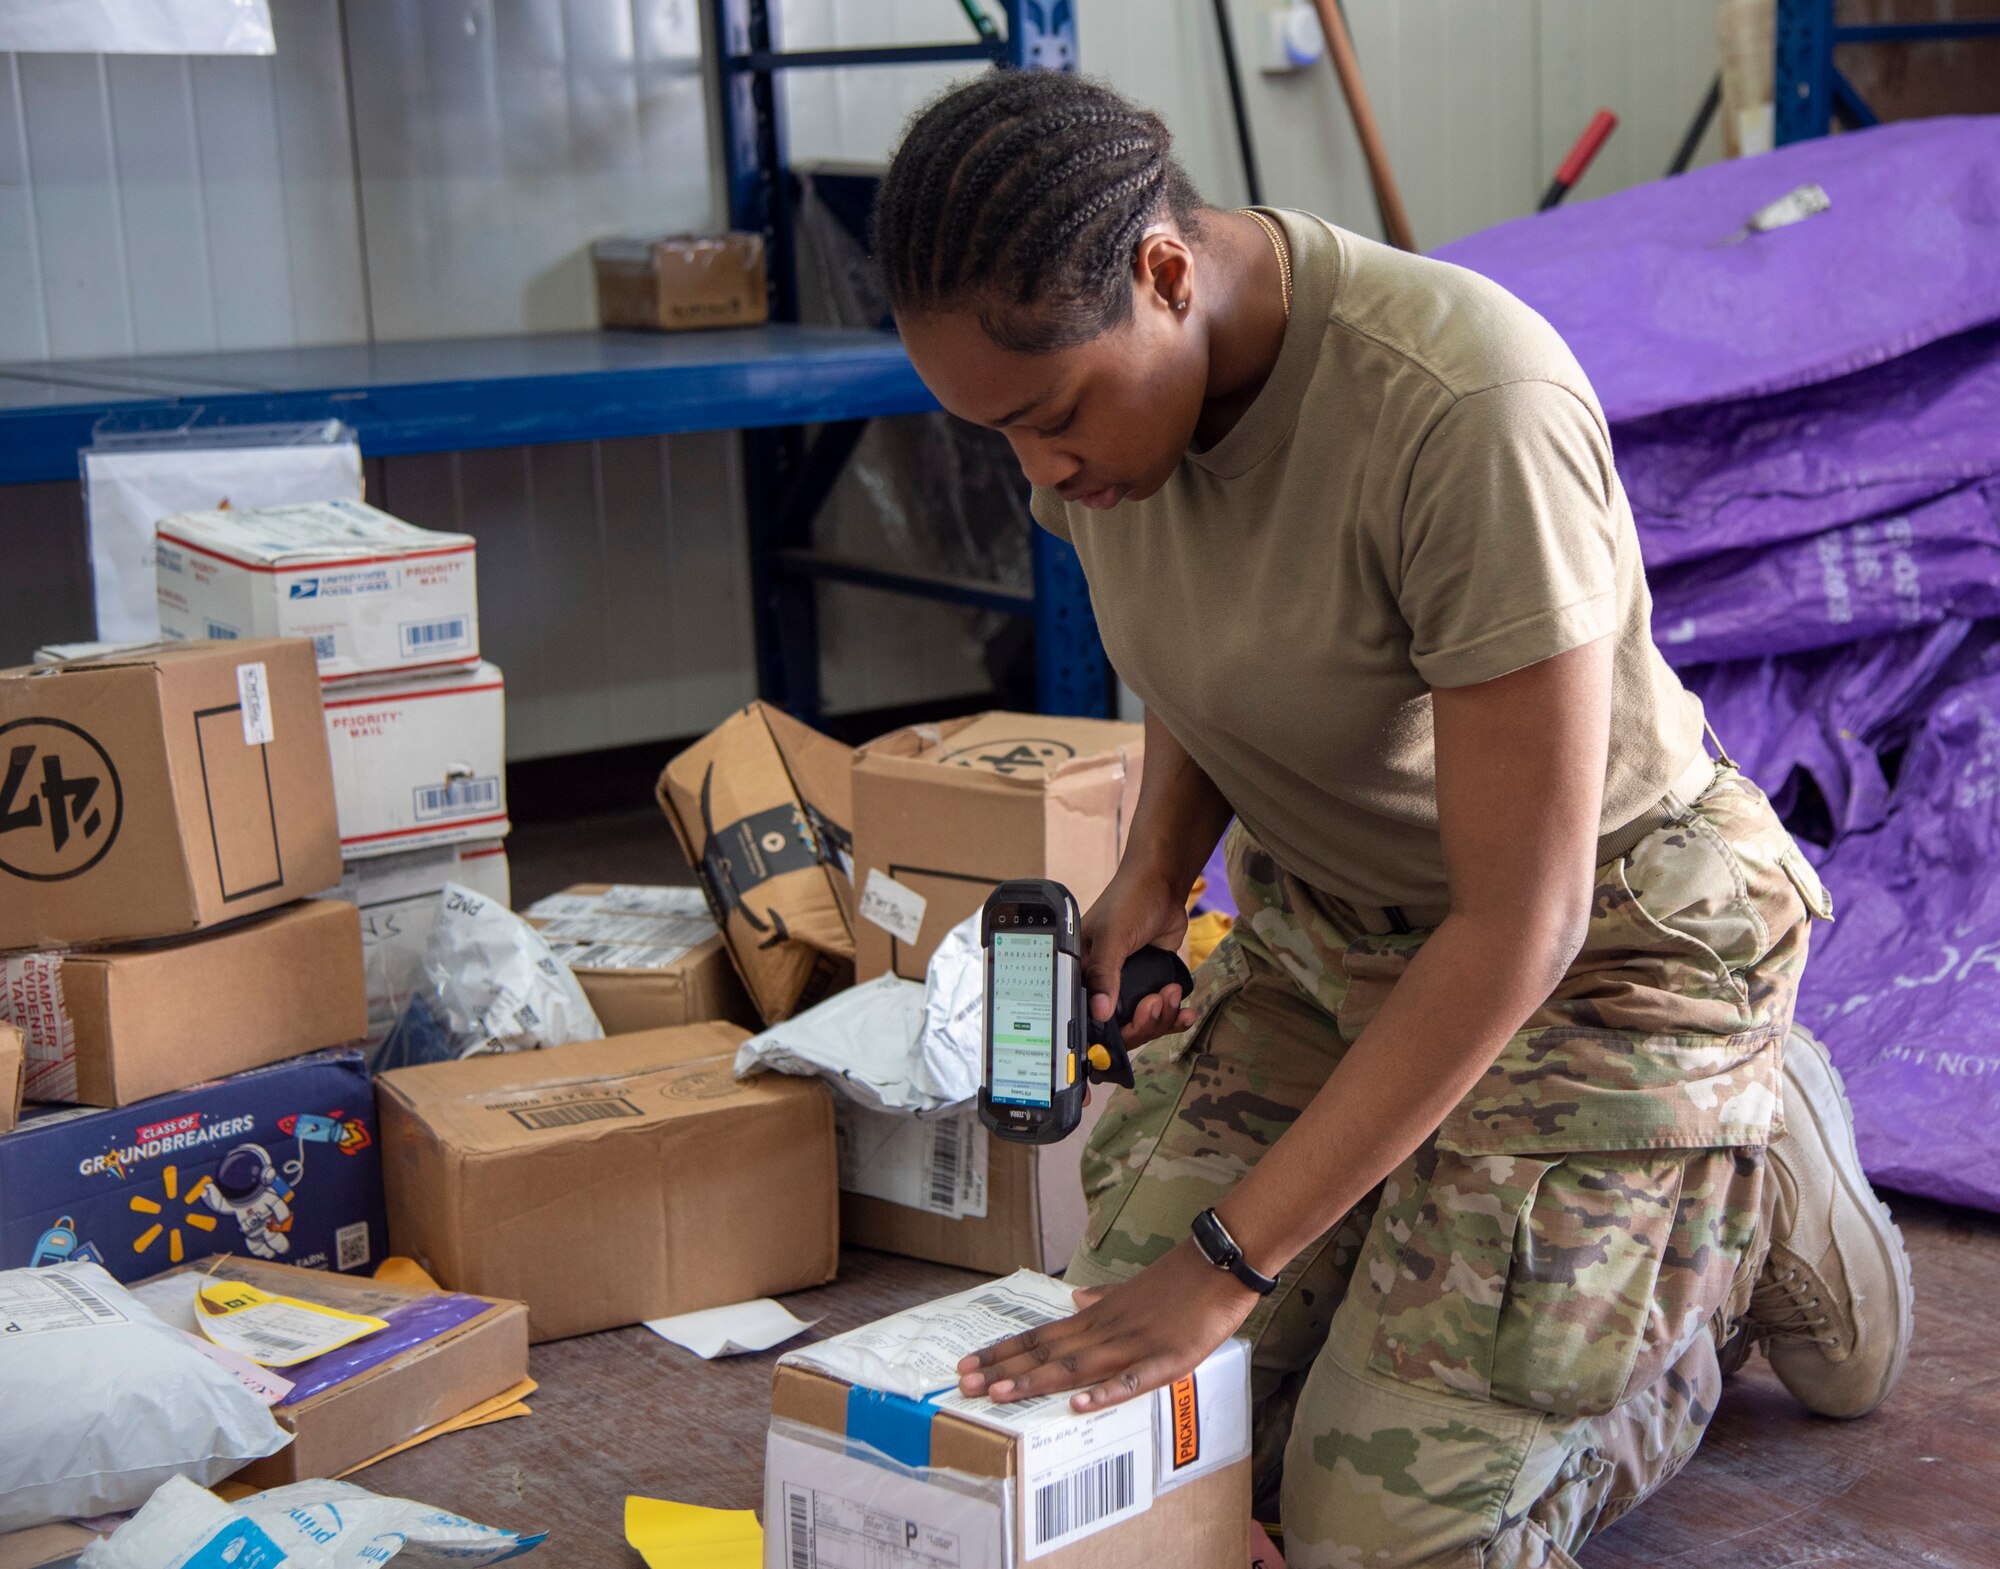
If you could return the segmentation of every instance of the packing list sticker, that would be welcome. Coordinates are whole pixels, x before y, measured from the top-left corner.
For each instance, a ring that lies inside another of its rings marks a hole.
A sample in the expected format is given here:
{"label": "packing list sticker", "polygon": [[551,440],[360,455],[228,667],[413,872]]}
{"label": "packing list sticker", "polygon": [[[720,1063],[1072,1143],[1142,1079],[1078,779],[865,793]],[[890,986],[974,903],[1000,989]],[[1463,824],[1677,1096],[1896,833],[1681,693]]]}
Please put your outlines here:
{"label": "packing list sticker", "polygon": [[876,868],[870,868],[859,904],[859,915],[905,943],[916,944],[928,902],[924,897]]}
{"label": "packing list sticker", "polygon": [[266,745],[274,740],[274,727],[268,696],[268,679],[265,665],[261,661],[239,665],[236,672],[245,743],[250,746]]}
{"label": "packing list sticker", "polygon": [[263,1367],[286,1367],[316,1357],[388,1327],[385,1319],[352,1313],[267,1292],[242,1282],[222,1281],[203,1287],[195,1302],[201,1332],[213,1342]]}

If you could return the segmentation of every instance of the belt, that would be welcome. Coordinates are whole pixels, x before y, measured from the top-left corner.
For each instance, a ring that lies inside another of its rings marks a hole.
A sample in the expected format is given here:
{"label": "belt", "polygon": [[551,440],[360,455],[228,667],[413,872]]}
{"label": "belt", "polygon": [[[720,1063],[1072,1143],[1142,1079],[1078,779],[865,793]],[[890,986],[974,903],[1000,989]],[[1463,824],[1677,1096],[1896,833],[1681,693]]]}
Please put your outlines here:
{"label": "belt", "polygon": [[[1627,825],[1600,838],[1595,864],[1600,866],[1623,858],[1648,836],[1686,818],[1694,804],[1712,787],[1720,768],[1726,765],[1699,751],[1658,802]],[[1425,906],[1365,907],[1337,901],[1366,934],[1379,935],[1427,930],[1440,924],[1451,911],[1448,905]]]}

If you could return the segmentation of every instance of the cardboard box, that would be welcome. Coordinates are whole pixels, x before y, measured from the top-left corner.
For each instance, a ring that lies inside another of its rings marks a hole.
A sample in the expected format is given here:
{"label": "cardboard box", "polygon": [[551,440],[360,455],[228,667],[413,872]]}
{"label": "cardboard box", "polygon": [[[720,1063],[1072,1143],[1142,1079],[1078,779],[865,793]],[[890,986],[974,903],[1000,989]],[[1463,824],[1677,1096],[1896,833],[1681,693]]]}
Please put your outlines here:
{"label": "cardboard box", "polygon": [[850,874],[852,751],[762,702],[752,702],[671,761],[658,781],[657,796],[701,884],[738,970],[763,1022],[775,1023],[817,1003],[853,980],[853,886]]}
{"label": "cardboard box", "polygon": [[325,693],[325,711],[343,857],[350,860],[430,846],[497,839],[509,832],[505,787],[505,699],[502,672],[487,662],[463,671],[346,683]]}
{"label": "cardboard box", "polygon": [[8,1268],[80,1258],[99,1263],[121,1282],[139,1280],[171,1264],[217,1252],[271,1258],[310,1268],[364,1270],[385,1253],[381,1170],[372,1093],[359,1051],[328,1051],[200,1085],[120,1109],[33,1110],[0,1143],[0,1259]]}
{"label": "cardboard box", "polygon": [[389,1327],[324,1356],[277,1372],[296,1385],[272,1410],[272,1416],[295,1437],[293,1444],[238,1471],[231,1480],[263,1489],[314,1477],[335,1477],[513,1387],[528,1376],[527,1312],[524,1305],[250,1259],[216,1257],[181,1266],[135,1287],[135,1293],[169,1323],[194,1331],[190,1277],[247,1283],[269,1292],[341,1311],[386,1319]]}
{"label": "cardboard box", "polygon": [[606,329],[681,330],[746,325],[766,321],[768,313],[764,241],[761,233],[734,231],[716,236],[685,235],[646,239],[608,239],[592,246],[600,322]]}
{"label": "cardboard box", "polygon": [[473,666],[479,657],[474,538],[468,535],[424,530],[358,501],[338,500],[270,508],[182,513],[163,519],[157,528],[156,567],[162,634],[169,639],[303,637],[312,640],[323,679]]}
{"label": "cardboard box", "polygon": [[387,1037],[412,993],[423,982],[423,959],[445,882],[456,882],[510,907],[510,876],[504,845],[495,840],[461,845],[447,845],[347,861],[338,896],[359,908],[368,1015],[367,1042],[371,1048]]}
{"label": "cardboard box", "polygon": [[1089,1224],[1079,1169],[1082,1147],[1108,1100],[1101,1094],[1084,1111],[1080,1129],[1058,1145],[1028,1146],[992,1138],[972,1109],[922,1119],[839,1103],[842,1164],[841,1231],[846,1243],[992,1274],[1026,1268],[1049,1272],[1064,1270]]}
{"label": "cardboard box", "polygon": [[182,934],[278,906],[335,885],[340,875],[332,779],[311,648],[288,640],[155,646],[125,656],[0,671],[0,950],[130,942]]}
{"label": "cardboard box", "polygon": [[702,891],[693,888],[579,884],[537,902],[525,914],[576,976],[606,1033],[611,1036],[720,1019],[754,1028],[759,1021],[731,963]]}
{"label": "cardboard box", "polygon": [[49,1565],[62,1569],[73,1564],[80,1552],[105,1534],[72,1522],[59,1522],[0,1535],[0,1569],[46,1569]]}
{"label": "cardboard box", "polygon": [[861,918],[855,927],[857,978],[865,980],[886,972],[921,981],[935,946],[952,927],[981,906],[995,885],[1010,878],[1045,877],[1061,881],[1086,911],[1115,872],[1139,789],[1143,762],[1143,726],[1135,723],[991,712],[966,719],[907,727],[868,743],[854,755],[854,877]]}
{"label": "cardboard box", "polygon": [[[766,1569],[831,1569],[867,1559],[871,1541],[935,1542],[963,1569],[1010,1569],[1032,1562],[1054,1569],[1242,1569],[1250,1519],[1249,1343],[1232,1338],[1190,1375],[1152,1396],[1080,1416],[1061,1398],[1007,1406],[961,1396],[951,1386],[956,1357],[1030,1325],[1051,1322],[1073,1311],[1068,1291],[1054,1280],[1024,1274],[981,1286],[785,1355],[774,1376],[764,1502]],[[948,1561],[912,1551],[910,1562]]]}
{"label": "cardboard box", "polygon": [[25,1072],[25,1045],[21,1031],[10,1025],[0,1023],[0,1135],[16,1127],[22,1109]]}
{"label": "cardboard box", "polygon": [[361,1039],[367,1027],[360,920],[350,904],[314,899],[186,940],[119,949],[0,955],[0,1018],[8,1018],[26,1034],[28,1097],[38,1102],[63,1101],[105,1107],[125,1106],[186,1086]]}
{"label": "cardboard box", "polygon": [[744,1029],[711,1022],[509,1055],[479,1057],[392,1071],[376,1081],[392,1190],[390,1229],[394,1247],[453,1288],[528,1302],[533,1340],[540,1342],[818,1285],[834,1277],[838,1254],[836,1161],[831,1096],[820,1082],[770,1075],[738,1084],[731,1069]]}

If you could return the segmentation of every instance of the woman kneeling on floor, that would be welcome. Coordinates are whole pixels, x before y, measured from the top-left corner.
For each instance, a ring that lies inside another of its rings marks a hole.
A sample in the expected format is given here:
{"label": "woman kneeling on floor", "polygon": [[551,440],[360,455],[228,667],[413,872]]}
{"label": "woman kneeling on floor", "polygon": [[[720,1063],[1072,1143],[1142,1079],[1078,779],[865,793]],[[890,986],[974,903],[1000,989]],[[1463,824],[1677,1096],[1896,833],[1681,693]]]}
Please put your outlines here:
{"label": "woman kneeling on floor", "polygon": [[1136,1088],[1112,1096],[1083,1159],[1091,1226],[1066,1278],[1081,1289],[1075,1317],[967,1359],[962,1388],[1003,1401],[1068,1389],[1081,1410],[1131,1398],[1187,1372],[1231,1334],[1253,1340],[1258,1505],[1296,1566],[1556,1565],[1685,1465],[1716,1406],[1724,1373],[1760,1342],[1787,1388],[1815,1411],[1858,1416],[1885,1396],[1908,1349],[1909,1281],[1898,1238],[1860,1173],[1843,1096],[1822,1049],[1790,1026],[1812,920],[1830,915],[1824,891],[1758,788],[1734,768],[1653,642],[1638,540],[1593,389],[1555,331],[1496,284],[1290,211],[1207,208],[1174,160],[1160,119],[1085,78],[1001,71],[945,94],[914,119],[880,191],[876,245],[909,356],[946,409],[1007,436],[1032,486],[1035,519],[1076,547],[1111,661],[1146,704],[1146,775],[1123,863],[1084,923],[1093,1011],[1106,1017],[1127,954],[1182,940],[1186,892],[1222,833],[1239,922],[1182,998],[1173,987],[1140,1005]]}

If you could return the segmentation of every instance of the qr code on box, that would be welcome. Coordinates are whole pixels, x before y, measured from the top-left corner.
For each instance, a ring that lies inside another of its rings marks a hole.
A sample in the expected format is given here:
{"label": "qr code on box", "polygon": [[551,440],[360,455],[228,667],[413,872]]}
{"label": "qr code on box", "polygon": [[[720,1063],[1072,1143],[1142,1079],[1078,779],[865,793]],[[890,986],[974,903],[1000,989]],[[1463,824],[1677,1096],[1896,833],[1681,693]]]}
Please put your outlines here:
{"label": "qr code on box", "polygon": [[372,1261],[368,1224],[364,1221],[353,1223],[338,1229],[335,1236],[336,1256],[336,1268],[340,1271],[349,1271],[367,1266]]}

